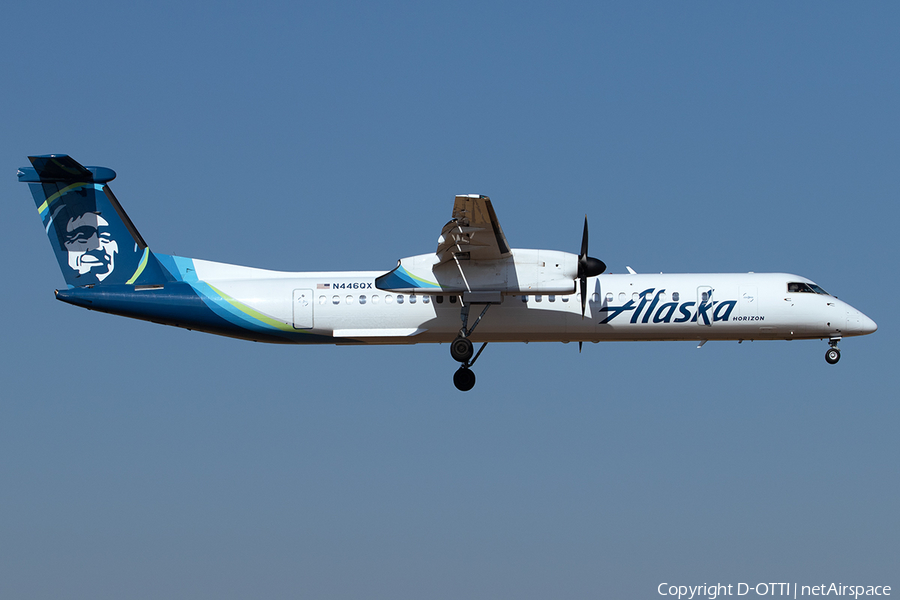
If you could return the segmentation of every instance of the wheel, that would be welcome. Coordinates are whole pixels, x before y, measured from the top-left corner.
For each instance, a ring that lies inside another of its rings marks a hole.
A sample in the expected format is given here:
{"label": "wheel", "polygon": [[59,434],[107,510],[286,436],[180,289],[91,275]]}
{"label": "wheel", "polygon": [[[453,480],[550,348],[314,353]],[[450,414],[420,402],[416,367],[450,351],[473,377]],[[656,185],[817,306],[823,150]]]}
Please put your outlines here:
{"label": "wheel", "polygon": [[462,337],[457,337],[452,343],[450,347],[450,352],[453,359],[462,363],[468,362],[473,357],[473,344],[468,338]]}
{"label": "wheel", "polygon": [[830,364],[835,364],[839,361],[840,357],[840,351],[836,348],[830,348],[826,351],[825,360]]}
{"label": "wheel", "polygon": [[454,373],[453,378],[454,384],[457,389],[461,391],[469,391],[474,387],[476,379],[474,372],[467,367],[462,366]]}

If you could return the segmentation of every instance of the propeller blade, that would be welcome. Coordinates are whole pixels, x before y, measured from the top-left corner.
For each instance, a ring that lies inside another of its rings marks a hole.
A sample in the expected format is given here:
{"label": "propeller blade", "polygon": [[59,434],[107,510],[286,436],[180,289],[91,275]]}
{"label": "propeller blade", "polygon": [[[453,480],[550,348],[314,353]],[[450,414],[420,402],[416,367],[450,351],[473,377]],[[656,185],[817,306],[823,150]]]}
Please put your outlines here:
{"label": "propeller blade", "polygon": [[584,226],[582,243],[581,248],[581,253],[580,257],[587,257],[588,247],[588,222],[587,215],[585,215],[585,219]]}
{"label": "propeller blade", "polygon": [[585,215],[585,219],[581,249],[581,253],[578,258],[578,277],[580,281],[582,318],[584,318],[586,310],[587,286],[587,277],[596,276],[602,274],[606,269],[606,264],[598,259],[588,256],[588,224],[587,215]]}
{"label": "propeller blade", "polygon": [[586,275],[588,244],[589,237],[588,228],[588,221],[586,213],[585,216],[583,234],[581,248],[581,252],[578,259],[578,275],[580,280],[581,306],[582,319],[584,319],[586,310],[586,295],[587,279]]}
{"label": "propeller blade", "polygon": [[581,306],[582,318],[584,319],[586,308],[587,277],[584,275],[580,276]]}

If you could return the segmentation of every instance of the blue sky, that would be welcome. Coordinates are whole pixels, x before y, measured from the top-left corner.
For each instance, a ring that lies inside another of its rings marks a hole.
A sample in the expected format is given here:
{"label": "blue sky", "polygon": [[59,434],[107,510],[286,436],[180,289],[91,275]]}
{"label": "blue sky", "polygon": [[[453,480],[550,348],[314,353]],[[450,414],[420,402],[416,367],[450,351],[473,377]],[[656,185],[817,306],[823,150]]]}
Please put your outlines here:
{"label": "blue sky", "polygon": [[[441,7],[410,3],[262,3],[8,3],[0,30],[5,79],[0,126],[0,181],[9,236],[0,416],[0,596],[35,598],[498,598],[657,597],[657,585],[779,581],[900,586],[896,312],[900,75],[899,9],[889,3],[472,3]],[[839,366],[824,363],[825,342],[598,344],[491,345],[478,361],[478,386],[466,395],[454,390],[447,346],[364,348],[263,346],[93,313],[55,302],[52,291],[63,283],[26,186],[14,179],[28,154],[61,153],[118,171],[113,189],[153,250],[282,270],[392,269],[400,257],[432,251],[456,193],[489,194],[512,246],[578,251],[584,213],[591,221],[591,252],[616,272],[784,271],[805,275],[875,319],[880,329],[871,337],[845,340]]]}

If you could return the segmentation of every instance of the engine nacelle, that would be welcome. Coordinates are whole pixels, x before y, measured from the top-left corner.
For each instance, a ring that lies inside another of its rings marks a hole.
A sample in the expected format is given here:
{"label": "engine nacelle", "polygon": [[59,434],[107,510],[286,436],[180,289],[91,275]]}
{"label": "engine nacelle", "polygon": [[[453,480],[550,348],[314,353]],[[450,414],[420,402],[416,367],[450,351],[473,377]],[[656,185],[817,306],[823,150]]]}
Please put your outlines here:
{"label": "engine nacelle", "polygon": [[547,250],[511,249],[512,256],[496,260],[480,260],[454,259],[441,263],[437,254],[425,254],[401,259],[395,269],[375,279],[375,287],[387,291],[410,293],[430,293],[480,291],[490,291],[508,294],[569,294],[574,292],[578,271],[578,256],[570,253]]}

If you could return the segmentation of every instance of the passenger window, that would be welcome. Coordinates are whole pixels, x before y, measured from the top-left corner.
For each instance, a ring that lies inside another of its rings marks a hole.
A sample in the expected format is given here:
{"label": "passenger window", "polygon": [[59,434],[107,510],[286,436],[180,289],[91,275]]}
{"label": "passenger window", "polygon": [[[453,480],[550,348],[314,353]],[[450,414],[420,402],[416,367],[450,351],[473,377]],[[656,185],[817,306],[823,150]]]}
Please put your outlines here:
{"label": "passenger window", "polygon": [[345,299],[347,305],[349,305],[353,304],[354,297],[351,295],[347,295]]}
{"label": "passenger window", "polygon": [[457,299],[457,297],[453,295],[449,296],[449,302],[452,303],[456,303]]}
{"label": "passenger window", "polygon": [[429,304],[430,302],[430,296],[426,296],[423,296],[423,303],[425,304]]}
{"label": "passenger window", "polygon": [[318,297],[318,303],[319,305],[323,305],[326,304],[327,300],[326,296],[322,295]]}
{"label": "passenger window", "polygon": [[622,304],[623,303],[625,302],[627,298],[627,294],[624,292],[620,292],[619,295],[619,300]]}
{"label": "passenger window", "polygon": [[439,296],[435,296],[435,301],[438,305],[439,304],[443,303],[443,299],[444,299],[442,295],[437,295]]}
{"label": "passenger window", "polygon": [[541,302],[542,300],[542,295],[535,295],[535,302]]}
{"label": "passenger window", "polygon": [[365,295],[361,295],[359,298],[359,304],[363,305],[366,304],[367,300],[367,298]]}
{"label": "passenger window", "polygon": [[415,294],[409,296],[409,300],[410,304],[414,304],[417,302],[417,298]]}
{"label": "passenger window", "polygon": [[607,303],[611,303],[614,299],[614,295],[612,292],[608,292],[606,295],[606,299]]}
{"label": "passenger window", "polygon": [[335,305],[339,305],[340,303],[340,298],[338,295],[334,295],[332,299],[333,304]]}
{"label": "passenger window", "polygon": [[548,301],[551,302],[555,302],[556,298],[556,296],[554,295],[548,295]]}
{"label": "passenger window", "polygon": [[600,301],[600,297],[598,293],[593,293],[590,298],[590,302],[593,303],[597,303]]}
{"label": "passenger window", "polygon": [[702,302],[707,302],[709,298],[709,293],[706,291],[705,291],[701,293],[702,298]]}
{"label": "passenger window", "polygon": [[527,295],[523,295],[521,296],[521,300],[523,303],[527,303],[528,297]]}
{"label": "passenger window", "polygon": [[397,303],[399,304],[403,304],[404,302],[404,295],[402,294],[398,294],[397,297]]}
{"label": "passenger window", "polygon": [[385,302],[386,304],[390,304],[393,303],[393,296],[389,294],[386,294],[385,298]]}
{"label": "passenger window", "polygon": [[374,304],[378,304],[380,299],[378,295],[373,295],[371,299],[372,303]]}
{"label": "passenger window", "polygon": [[562,299],[563,302],[567,302],[569,301],[569,297],[567,296],[563,296]]}
{"label": "passenger window", "polygon": [[666,292],[662,291],[659,293],[659,297],[660,301],[665,302],[667,297],[667,296]]}
{"label": "passenger window", "polygon": [[680,298],[680,296],[679,292],[673,292],[672,295],[672,300],[676,302],[678,302]]}
{"label": "passenger window", "polygon": [[632,298],[636,303],[639,299],[639,295],[637,292],[633,292],[632,297]]}

